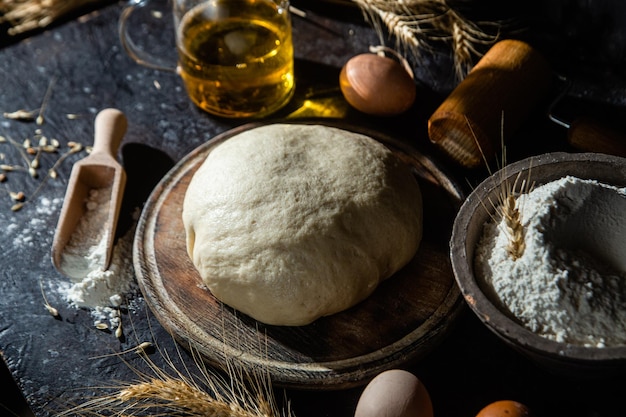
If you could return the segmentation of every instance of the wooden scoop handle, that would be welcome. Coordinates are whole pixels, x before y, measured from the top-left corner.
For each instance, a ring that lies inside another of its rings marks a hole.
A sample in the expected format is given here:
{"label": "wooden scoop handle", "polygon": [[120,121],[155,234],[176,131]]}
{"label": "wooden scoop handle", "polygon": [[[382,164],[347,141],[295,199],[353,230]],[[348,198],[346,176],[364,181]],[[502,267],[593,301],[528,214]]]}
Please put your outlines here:
{"label": "wooden scoop handle", "polygon": [[127,126],[127,120],[124,114],[119,110],[112,108],[107,108],[98,113],[95,120],[94,135],[94,142],[92,154],[98,154],[102,153],[114,156],[126,132]]}

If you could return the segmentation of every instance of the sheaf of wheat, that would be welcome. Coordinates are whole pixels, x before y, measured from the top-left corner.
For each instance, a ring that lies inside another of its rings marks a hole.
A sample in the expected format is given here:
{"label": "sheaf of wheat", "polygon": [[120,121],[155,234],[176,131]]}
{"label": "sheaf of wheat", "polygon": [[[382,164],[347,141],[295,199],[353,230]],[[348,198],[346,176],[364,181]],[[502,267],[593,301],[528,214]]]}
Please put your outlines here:
{"label": "sheaf of wheat", "polygon": [[99,0],[2,0],[0,3],[0,24],[7,23],[10,25],[7,32],[10,36],[18,35],[32,30],[44,28],[60,18],[77,9],[90,4],[96,3]]}
{"label": "sheaf of wheat", "polygon": [[396,40],[394,47],[402,54],[410,55],[418,61],[422,55],[422,51],[429,51],[440,49],[443,45],[451,50],[454,61],[455,72],[458,79],[463,79],[476,62],[482,55],[484,49],[499,40],[504,22],[475,22],[466,18],[449,5],[446,0],[352,0],[362,11],[377,32],[382,44],[389,35]]}
{"label": "sheaf of wheat", "polygon": [[143,357],[148,368],[145,372],[133,367],[137,379],[130,382],[117,382],[108,386],[92,387],[88,390],[102,393],[57,413],[54,417],[149,416],[224,417],[294,417],[290,407],[280,409],[276,400],[268,374],[262,370],[247,369],[232,363],[227,364],[227,371],[223,373],[207,368],[197,354],[193,357],[198,369],[178,369],[166,352],[159,352],[166,358],[167,368],[156,366],[144,351],[135,351]]}

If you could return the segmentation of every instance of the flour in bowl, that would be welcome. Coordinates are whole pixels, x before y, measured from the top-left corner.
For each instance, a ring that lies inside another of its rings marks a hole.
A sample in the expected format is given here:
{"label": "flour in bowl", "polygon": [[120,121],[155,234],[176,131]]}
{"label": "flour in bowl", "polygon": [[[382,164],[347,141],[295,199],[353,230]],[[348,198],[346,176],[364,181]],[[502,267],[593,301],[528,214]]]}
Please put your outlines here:
{"label": "flour in bowl", "polygon": [[476,250],[475,271],[493,291],[495,299],[528,329],[548,339],[583,346],[603,347],[626,345],[626,188],[618,188],[592,180],[585,180],[569,176],[538,187],[529,193],[517,197],[517,206],[520,211],[526,247],[520,258],[514,260],[507,251],[508,234],[499,218],[487,223]]}

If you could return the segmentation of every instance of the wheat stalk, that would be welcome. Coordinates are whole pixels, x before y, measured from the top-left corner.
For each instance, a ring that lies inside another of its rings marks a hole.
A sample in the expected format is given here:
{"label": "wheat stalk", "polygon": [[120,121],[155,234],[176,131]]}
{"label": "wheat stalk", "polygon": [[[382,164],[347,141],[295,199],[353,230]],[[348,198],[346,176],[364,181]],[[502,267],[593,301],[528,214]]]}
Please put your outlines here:
{"label": "wheat stalk", "polygon": [[148,381],[132,384],[121,390],[115,396],[120,404],[124,404],[124,409],[128,411],[128,405],[132,405],[132,409],[143,410],[158,409],[165,410],[171,415],[182,414],[192,416],[219,417],[225,416],[240,417],[249,417],[268,416],[268,414],[258,414],[242,407],[237,404],[227,402],[210,395],[184,380],[179,378],[169,378],[163,379],[154,378]]}
{"label": "wheat stalk", "polygon": [[0,24],[7,23],[12,26],[6,31],[10,36],[18,35],[32,30],[44,28],[60,18],[77,9],[90,3],[94,3],[99,0],[2,0],[0,3]]}
{"label": "wheat stalk", "polygon": [[516,195],[520,193],[524,190],[526,182],[524,180],[518,190],[517,185],[522,173],[520,170],[512,186],[509,181],[504,181],[499,197],[500,202],[498,206],[498,211],[503,221],[505,232],[508,238],[508,243],[506,249],[508,254],[515,260],[519,259],[523,254],[526,246],[524,228],[521,221],[520,214],[520,208],[517,203]]}
{"label": "wheat stalk", "polygon": [[[142,371],[127,364],[137,374],[137,380],[127,383],[118,383],[112,386],[98,388],[106,393],[60,412],[56,417],[85,416],[97,417],[106,416],[134,416],[237,417],[294,417],[290,407],[281,411],[277,405],[268,370],[247,368],[231,359],[227,359],[224,372],[219,372],[206,366],[195,349],[188,348],[196,368],[193,373],[183,364],[184,369],[178,369],[167,353],[157,348],[165,361],[166,367],[162,368],[156,365],[143,350],[136,350],[144,360],[149,370]],[[180,351],[177,344],[177,352],[183,363]]]}
{"label": "wheat stalk", "polygon": [[[492,210],[489,210],[484,201],[479,201],[494,222],[498,222],[502,221],[504,224],[504,231],[507,236],[507,244],[506,251],[514,261],[522,257],[526,247],[525,238],[525,231],[521,219],[521,215],[522,207],[518,206],[517,195],[531,192],[535,184],[530,182],[531,165],[528,170],[528,177],[520,182],[523,171],[518,172],[512,185],[506,175],[506,168],[507,164],[506,155],[506,147],[504,144],[504,113],[501,119],[501,145],[502,159],[499,179],[496,179],[500,184],[497,196],[497,203],[488,197]],[[474,133],[471,125],[466,117],[466,121],[471,132],[476,145],[481,155],[486,168],[490,176],[494,175],[489,165],[485,155]],[[492,214],[494,211],[497,215]]]}
{"label": "wheat stalk", "polygon": [[[526,181],[522,181],[522,185],[519,188],[517,185],[523,171],[519,171],[512,186],[508,180],[501,180],[500,189],[498,192],[496,202],[488,196],[491,211],[483,201],[479,201],[494,222],[501,224],[507,237],[507,243],[506,250],[513,260],[517,260],[523,256],[526,247],[525,240],[525,230],[521,220],[521,213],[522,209],[518,203],[517,196],[521,194],[530,192],[532,187],[528,187]],[[501,168],[502,176],[505,176],[505,168]]]}
{"label": "wheat stalk", "polygon": [[[446,0],[352,0],[362,11],[365,17],[373,26],[383,43],[386,31],[395,38],[395,48],[404,54],[410,54],[419,61],[421,57],[420,48],[426,50],[434,50],[442,44],[447,44],[452,52],[456,74],[459,79],[463,79],[476,62],[482,55],[481,48],[494,44],[499,38],[503,22],[485,22],[477,23],[467,19],[447,4]],[[485,28],[492,28],[489,33]]]}
{"label": "wheat stalk", "polygon": [[[56,417],[121,415],[144,416],[165,415],[169,416],[204,417],[291,417],[291,410],[283,415],[278,408],[270,384],[264,378],[248,370],[236,372],[225,378],[213,371],[201,370],[202,379],[199,383],[193,378],[177,371],[170,375],[150,362],[153,375],[138,372],[139,380],[129,383],[120,383],[115,386],[101,387],[107,393],[65,410],[55,416]],[[250,378],[243,378],[244,373]]]}

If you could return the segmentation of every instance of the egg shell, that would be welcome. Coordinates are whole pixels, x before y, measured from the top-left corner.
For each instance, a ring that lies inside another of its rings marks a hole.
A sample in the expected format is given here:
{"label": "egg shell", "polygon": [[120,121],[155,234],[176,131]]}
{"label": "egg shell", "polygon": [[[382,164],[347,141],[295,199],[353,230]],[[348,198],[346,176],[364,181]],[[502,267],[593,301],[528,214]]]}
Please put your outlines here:
{"label": "egg shell", "polygon": [[358,110],[368,114],[380,116],[390,116],[403,113],[411,107],[416,97],[416,84],[405,68],[396,60],[375,54],[368,53],[352,57],[343,67],[340,74],[340,88],[346,100],[351,105]]}
{"label": "egg shell", "polygon": [[516,401],[508,400],[501,400],[492,403],[484,407],[475,417],[532,417],[533,415],[528,407],[525,405]]}
{"label": "egg shell", "polygon": [[395,369],[381,372],[366,386],[359,399],[355,412],[355,417],[433,417],[433,409],[430,397],[425,387],[417,377],[411,373],[403,370]]}

